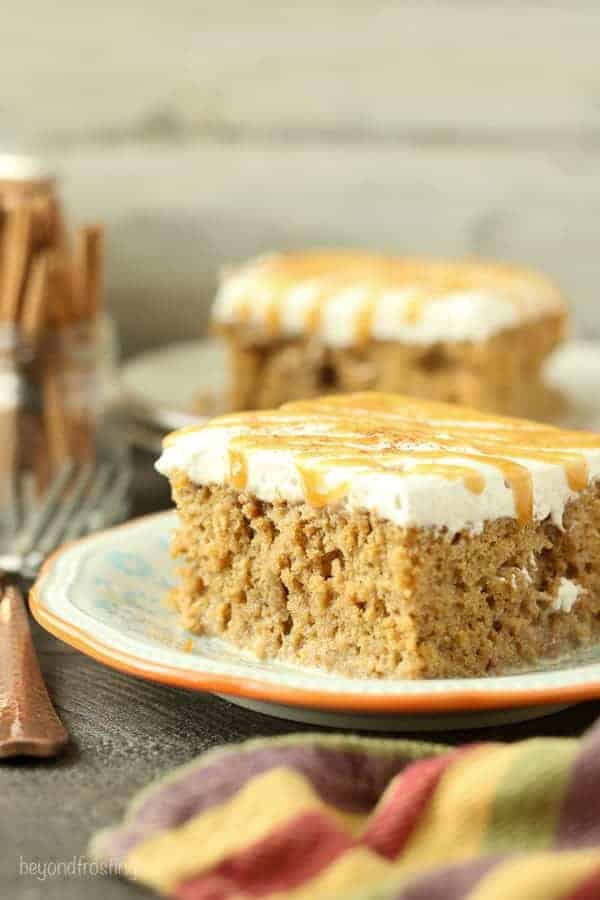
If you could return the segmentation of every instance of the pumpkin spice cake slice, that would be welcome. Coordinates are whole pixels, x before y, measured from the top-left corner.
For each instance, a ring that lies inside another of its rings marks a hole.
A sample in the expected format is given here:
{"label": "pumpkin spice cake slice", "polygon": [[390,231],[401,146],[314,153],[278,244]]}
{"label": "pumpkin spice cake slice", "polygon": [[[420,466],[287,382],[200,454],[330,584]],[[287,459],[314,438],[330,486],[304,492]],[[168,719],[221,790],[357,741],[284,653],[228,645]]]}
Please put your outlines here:
{"label": "pumpkin spice cake slice", "polygon": [[359,676],[434,677],[480,675],[513,669],[594,641],[600,633],[600,434],[565,431],[524,420],[494,417],[470,409],[387,394],[362,393],[287,404],[277,410],[229,415],[169,436],[157,468],[170,479],[180,518],[172,551],[183,562],[175,598],[183,623],[194,632],[221,637],[264,658],[274,658]]}
{"label": "pumpkin spice cake slice", "polygon": [[514,266],[480,261],[394,258],[357,251],[312,252],[263,256],[225,274],[212,311],[213,328],[224,338],[229,351],[232,381],[230,408],[234,410],[268,408],[287,402],[325,394],[371,390],[402,393],[443,402],[454,402],[504,414],[551,418],[560,411],[560,397],[542,382],[542,364],[565,333],[566,309],[557,287],[546,277]]}

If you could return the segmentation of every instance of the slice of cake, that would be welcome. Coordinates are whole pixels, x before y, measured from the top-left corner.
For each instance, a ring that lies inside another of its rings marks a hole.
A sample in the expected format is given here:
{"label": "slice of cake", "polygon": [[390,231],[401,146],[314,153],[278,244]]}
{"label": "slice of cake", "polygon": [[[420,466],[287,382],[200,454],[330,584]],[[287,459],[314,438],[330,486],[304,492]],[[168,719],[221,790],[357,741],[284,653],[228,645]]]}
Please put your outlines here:
{"label": "slice of cake", "polygon": [[437,677],[486,674],[525,665],[593,641],[600,631],[600,435],[562,430],[523,420],[493,417],[465,408],[373,392],[287,404],[278,410],[222,416],[205,425],[169,435],[157,469],[170,477],[180,522],[174,538],[173,554],[183,561],[175,599],[185,626],[198,633],[217,635],[262,657],[283,659],[361,676]]}
{"label": "slice of cake", "polygon": [[557,397],[542,385],[540,366],[564,335],[566,310],[557,288],[545,277],[516,267],[482,262],[399,259],[348,251],[264,256],[226,275],[217,296],[212,315],[214,329],[224,337],[230,349],[232,380],[231,409],[269,408],[285,402],[326,394],[368,390],[405,393],[429,399],[466,404],[491,411],[517,415],[552,416]]}

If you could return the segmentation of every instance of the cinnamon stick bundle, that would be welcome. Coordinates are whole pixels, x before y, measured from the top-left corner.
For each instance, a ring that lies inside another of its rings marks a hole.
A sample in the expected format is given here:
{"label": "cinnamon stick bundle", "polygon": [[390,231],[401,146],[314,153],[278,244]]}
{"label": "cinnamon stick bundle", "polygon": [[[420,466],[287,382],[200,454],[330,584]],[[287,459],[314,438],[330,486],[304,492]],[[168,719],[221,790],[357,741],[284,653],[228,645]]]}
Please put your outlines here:
{"label": "cinnamon stick bundle", "polygon": [[[0,181],[0,324],[14,328],[17,349],[23,344],[27,349],[24,377],[36,383],[39,389],[40,411],[22,410],[18,414],[24,422],[20,432],[28,437],[21,453],[36,470],[38,485],[46,484],[51,470],[73,457],[93,454],[94,442],[92,413],[86,406],[86,391],[94,361],[94,348],[90,347],[89,357],[73,352],[77,341],[93,340],[93,329],[78,330],[78,326],[90,324],[96,320],[101,307],[104,241],[102,225],[85,226],[76,233],[73,248],[68,241],[58,200],[50,190],[4,190]],[[19,349],[13,354],[19,366]]]}

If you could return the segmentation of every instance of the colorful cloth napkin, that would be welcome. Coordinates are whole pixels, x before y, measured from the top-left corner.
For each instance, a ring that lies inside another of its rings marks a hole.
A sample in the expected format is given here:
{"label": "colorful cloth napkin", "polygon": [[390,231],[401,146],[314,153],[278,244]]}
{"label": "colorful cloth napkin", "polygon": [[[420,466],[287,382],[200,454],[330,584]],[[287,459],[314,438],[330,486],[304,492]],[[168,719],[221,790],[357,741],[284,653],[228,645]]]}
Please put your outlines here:
{"label": "colorful cloth napkin", "polygon": [[536,900],[598,900],[600,896],[600,722],[581,740],[539,738],[512,744],[481,743],[455,749],[403,741],[324,735],[298,735],[255,741],[211,751],[152,785],[136,798],[122,824],[95,837],[92,855],[164,895],[181,900],[239,900],[246,898],[282,898],[300,900]]}

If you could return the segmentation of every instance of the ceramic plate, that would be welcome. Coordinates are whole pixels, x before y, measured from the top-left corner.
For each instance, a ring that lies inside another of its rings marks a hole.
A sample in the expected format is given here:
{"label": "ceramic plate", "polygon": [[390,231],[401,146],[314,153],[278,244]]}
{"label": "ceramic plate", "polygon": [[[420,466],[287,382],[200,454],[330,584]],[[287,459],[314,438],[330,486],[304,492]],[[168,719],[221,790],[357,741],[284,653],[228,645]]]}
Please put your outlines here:
{"label": "ceramic plate", "polygon": [[[200,421],[201,417],[193,408],[202,394],[212,415],[219,412],[229,385],[227,358],[223,346],[215,339],[207,339],[174,344],[161,349],[148,352],[136,357],[122,368],[120,376],[121,388],[129,409],[138,421],[163,432]],[[562,424],[571,427],[600,427],[600,342],[571,341],[552,356],[546,367],[546,380],[566,395],[568,411]]]}
{"label": "ceramic plate", "polygon": [[342,727],[394,730],[417,730],[468,727],[521,720],[547,714],[568,703],[600,697],[600,647],[559,662],[555,661],[535,670],[502,677],[434,680],[356,679],[275,662],[261,662],[215,639],[196,637],[183,630],[165,599],[175,577],[168,549],[170,533],[175,522],[174,513],[162,513],[92,536],[60,551],[45,566],[31,596],[31,610],[40,624],[62,640],[108,665],[137,676],[185,688],[213,692],[251,708],[288,719]]}
{"label": "ceramic plate", "polygon": [[120,374],[120,384],[123,397],[137,420],[163,431],[168,431],[201,421],[201,416],[194,411],[202,395],[211,414],[217,413],[223,404],[222,400],[228,388],[228,364],[224,346],[218,340],[206,339],[172,344],[160,349],[140,354],[122,367]]}

